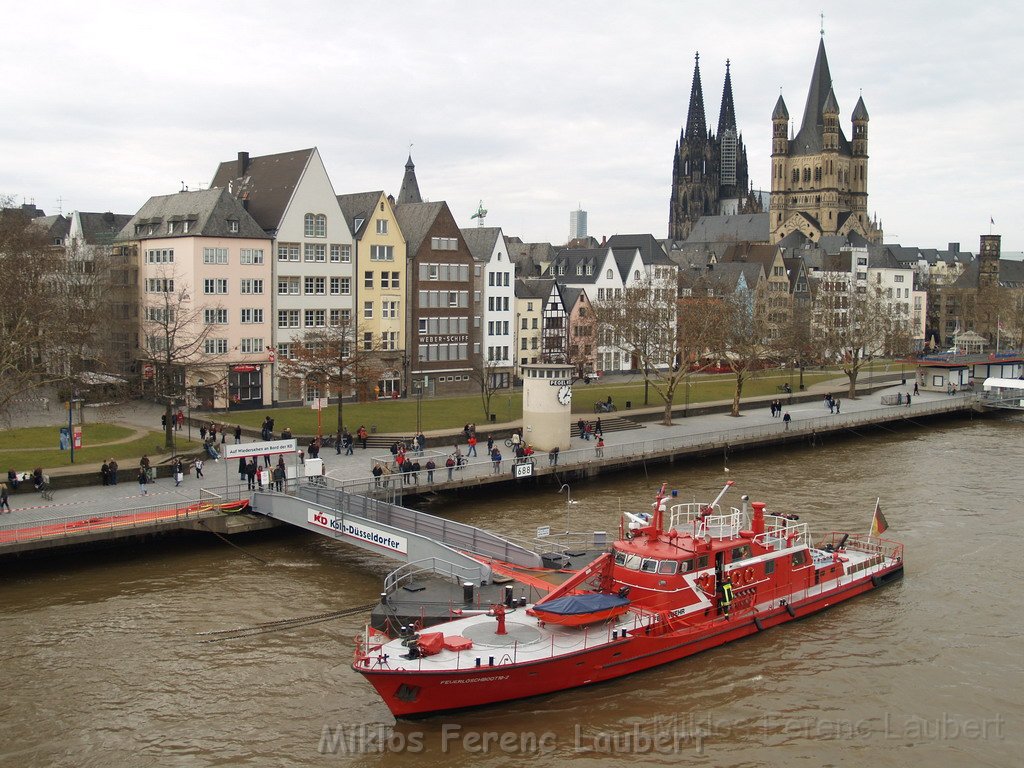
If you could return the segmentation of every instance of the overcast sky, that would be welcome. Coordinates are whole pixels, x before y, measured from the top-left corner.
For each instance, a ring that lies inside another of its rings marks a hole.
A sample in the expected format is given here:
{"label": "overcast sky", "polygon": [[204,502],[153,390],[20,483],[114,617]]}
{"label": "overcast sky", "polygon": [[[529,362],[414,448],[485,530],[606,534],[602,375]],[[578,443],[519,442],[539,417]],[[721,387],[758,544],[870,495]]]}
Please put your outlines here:
{"label": "overcast sky", "polygon": [[[410,143],[423,199],[446,200],[461,226],[468,226],[480,200],[489,212],[485,222],[528,241],[566,242],[570,210],[588,210],[591,236],[644,232],[666,237],[673,151],[687,112],[695,51],[699,50],[708,124],[716,127],[727,57],[731,62],[738,125],[747,146],[750,178],[755,187],[769,187],[770,114],[780,91],[799,126],[819,38],[819,6],[739,1],[723,5],[674,2],[320,2],[111,2],[6,6],[0,28],[4,73],[0,81],[0,194],[34,202],[48,213],[73,210],[133,213],[151,196],[208,185],[218,163],[244,150],[254,156],[318,146],[337,194],[382,189],[397,196]],[[954,240],[973,252],[993,219],[1006,251],[1024,250],[1024,95],[1024,23],[1016,3],[822,2],[826,47],[845,134],[851,136],[849,116],[861,91],[870,115],[869,209],[882,220],[888,242],[938,248]]]}

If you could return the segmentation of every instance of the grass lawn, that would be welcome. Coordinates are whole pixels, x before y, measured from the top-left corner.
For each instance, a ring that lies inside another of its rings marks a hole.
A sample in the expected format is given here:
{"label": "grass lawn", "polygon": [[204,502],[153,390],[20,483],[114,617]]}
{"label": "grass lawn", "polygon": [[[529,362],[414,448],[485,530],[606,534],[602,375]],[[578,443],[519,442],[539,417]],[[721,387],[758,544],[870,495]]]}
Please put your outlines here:
{"label": "grass lawn", "polygon": [[[343,422],[353,433],[362,424],[369,430],[375,426],[377,432],[412,435],[416,428],[417,401],[413,398],[401,400],[385,400],[363,403],[344,403]],[[489,419],[484,415],[482,402],[479,394],[454,398],[422,399],[419,426],[425,431],[461,428],[467,422],[475,423],[484,432]],[[573,385],[572,411],[581,415],[593,414],[595,401],[604,401],[610,394],[619,409],[623,410],[628,399],[634,408],[643,407],[644,385],[642,376],[636,375],[633,381]],[[268,413],[275,419],[275,433],[289,427],[296,435],[311,435],[317,432],[317,412],[309,408],[292,407],[230,413],[229,427],[235,423],[258,430]],[[735,378],[730,374],[698,375],[691,382],[689,396],[690,404],[732,399]],[[774,369],[759,372],[744,383],[743,398],[776,394],[778,386],[791,381],[795,392],[798,386],[799,374],[790,375],[790,371]],[[522,408],[522,391],[494,394],[490,405],[498,423],[518,419]],[[332,404],[321,413],[323,433],[334,433],[337,423],[337,404]],[[843,374],[835,370],[804,372],[805,387]],[[675,404],[682,405],[686,400],[686,386],[679,386],[674,397]],[[649,406],[663,405],[652,386],[649,392]],[[219,421],[221,414],[212,414],[210,420]]]}
{"label": "grass lawn", "polygon": [[[101,443],[122,438],[132,434],[133,430],[107,424],[86,424],[83,429],[83,448],[75,450],[75,464],[95,464],[114,457],[119,463],[123,460],[137,459],[147,453],[155,464],[171,456],[171,450],[163,448],[163,432],[150,431],[143,437],[127,442],[102,445]],[[0,435],[0,468],[5,479],[7,469],[13,469],[19,472],[29,471],[38,466],[48,469],[71,466],[70,452],[43,446],[56,444],[58,429],[54,427],[9,430]],[[179,452],[199,449],[201,444],[194,441],[190,444],[182,437],[177,444]],[[38,450],[11,450],[12,443],[22,448],[33,448],[38,446]]]}

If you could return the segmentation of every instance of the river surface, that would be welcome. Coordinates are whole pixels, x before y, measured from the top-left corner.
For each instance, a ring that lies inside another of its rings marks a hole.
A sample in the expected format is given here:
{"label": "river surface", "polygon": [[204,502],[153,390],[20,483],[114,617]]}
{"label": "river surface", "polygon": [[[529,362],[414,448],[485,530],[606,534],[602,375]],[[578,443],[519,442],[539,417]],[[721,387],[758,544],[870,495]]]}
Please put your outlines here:
{"label": "river surface", "polygon": [[[612,766],[635,760],[650,765],[760,766],[1020,766],[1024,757],[1024,572],[1020,550],[1024,535],[1024,418],[945,423],[805,447],[734,456],[692,465],[660,466],[572,487],[571,527],[615,531],[620,510],[645,510],[663,479],[686,500],[710,500],[728,478],[737,484],[725,501],[738,505],[742,492],[768,503],[770,510],[795,512],[817,532],[867,529],[877,495],[891,527],[886,536],[906,543],[906,579],[823,613],[667,666],[601,685],[464,713],[397,725],[371,687],[349,669],[353,639],[365,620],[361,615],[237,640],[210,642],[200,633],[372,603],[392,563],[308,533],[280,533],[240,542],[246,554],[213,538],[156,543],[0,570],[0,765],[7,766],[416,766],[504,766],[527,759],[535,766]],[[506,533],[527,534],[543,523],[565,529],[566,496],[549,489],[526,494],[437,503],[430,510]]]}

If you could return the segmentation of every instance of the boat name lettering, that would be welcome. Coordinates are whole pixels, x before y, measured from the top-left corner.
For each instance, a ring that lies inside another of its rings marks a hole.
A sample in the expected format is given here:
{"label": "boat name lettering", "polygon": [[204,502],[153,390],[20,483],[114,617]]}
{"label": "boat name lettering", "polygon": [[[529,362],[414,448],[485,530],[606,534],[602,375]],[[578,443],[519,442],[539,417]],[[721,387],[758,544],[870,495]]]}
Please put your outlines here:
{"label": "boat name lettering", "polygon": [[462,684],[501,681],[510,679],[508,675],[495,675],[497,676],[492,676],[469,679],[457,679],[443,680],[439,683],[442,685],[451,684]]}

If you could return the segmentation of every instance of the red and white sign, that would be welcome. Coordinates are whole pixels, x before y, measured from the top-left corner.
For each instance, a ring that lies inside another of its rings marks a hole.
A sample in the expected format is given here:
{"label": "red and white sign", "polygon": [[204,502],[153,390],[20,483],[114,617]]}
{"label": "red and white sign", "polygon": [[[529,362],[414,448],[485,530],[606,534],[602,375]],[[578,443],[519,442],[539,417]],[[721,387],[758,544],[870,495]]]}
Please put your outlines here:
{"label": "red and white sign", "polygon": [[254,372],[257,370],[257,366],[249,364],[243,364],[241,365],[236,365],[231,368],[233,372],[243,373]]}
{"label": "red and white sign", "polygon": [[150,363],[145,363],[142,367],[143,376],[147,379],[153,379],[155,376],[155,366]]}
{"label": "red and white sign", "polygon": [[273,363],[275,362],[276,356],[274,352],[270,352],[268,355],[268,362]]}

